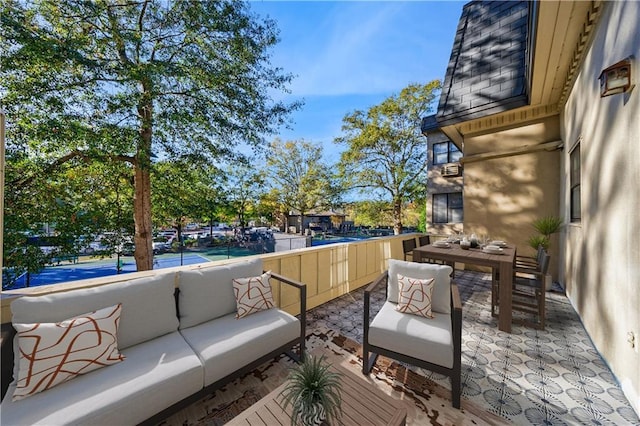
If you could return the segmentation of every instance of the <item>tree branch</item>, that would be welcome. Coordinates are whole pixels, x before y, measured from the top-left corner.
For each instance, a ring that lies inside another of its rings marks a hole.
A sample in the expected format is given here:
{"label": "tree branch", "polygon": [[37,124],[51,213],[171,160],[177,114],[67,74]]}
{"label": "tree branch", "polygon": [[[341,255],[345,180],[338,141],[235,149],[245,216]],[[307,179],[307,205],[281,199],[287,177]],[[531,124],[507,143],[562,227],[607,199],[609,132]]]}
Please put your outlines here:
{"label": "tree branch", "polygon": [[[85,162],[88,162],[94,158],[81,150],[74,150],[55,160],[37,172],[20,178],[8,183],[12,188],[17,189],[25,187],[35,180],[40,174],[48,175],[63,165],[77,158],[81,159]],[[136,161],[134,157],[123,155],[107,155],[107,157],[115,161],[130,163],[134,165]]]}

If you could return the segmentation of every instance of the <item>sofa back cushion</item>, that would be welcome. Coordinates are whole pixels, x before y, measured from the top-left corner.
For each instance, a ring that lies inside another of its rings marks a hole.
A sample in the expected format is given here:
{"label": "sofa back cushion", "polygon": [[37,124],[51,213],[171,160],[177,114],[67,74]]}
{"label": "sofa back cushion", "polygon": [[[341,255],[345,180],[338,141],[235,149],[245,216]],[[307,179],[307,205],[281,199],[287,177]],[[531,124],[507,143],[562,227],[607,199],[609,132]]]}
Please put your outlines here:
{"label": "sofa back cushion", "polygon": [[141,343],[177,330],[178,324],[174,294],[175,290],[175,272],[156,276],[135,279],[91,288],[80,289],[40,296],[24,296],[11,303],[13,323],[56,323],[75,316],[122,303],[122,309],[118,332],[118,348],[122,349]]}
{"label": "sofa back cushion", "polygon": [[387,300],[394,303],[398,303],[399,290],[398,279],[398,274],[407,277],[417,279],[435,279],[432,295],[432,311],[447,314],[451,312],[450,304],[451,302],[451,280],[450,276],[453,270],[450,266],[425,263],[409,262],[393,259],[389,259],[388,268],[388,287]]}
{"label": "sofa back cushion", "polygon": [[232,282],[234,278],[256,277],[262,274],[262,262],[260,258],[237,262],[231,264],[188,271],[180,271],[178,277],[179,294],[178,301],[180,317],[180,329],[187,328],[236,312],[237,307]]}

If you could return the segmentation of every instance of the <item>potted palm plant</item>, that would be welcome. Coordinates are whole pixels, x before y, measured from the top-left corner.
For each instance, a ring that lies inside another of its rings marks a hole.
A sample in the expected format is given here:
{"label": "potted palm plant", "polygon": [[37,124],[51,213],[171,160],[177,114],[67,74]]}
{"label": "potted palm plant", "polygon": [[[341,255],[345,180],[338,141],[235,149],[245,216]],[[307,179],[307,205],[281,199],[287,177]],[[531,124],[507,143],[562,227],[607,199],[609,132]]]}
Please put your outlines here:
{"label": "potted palm plant", "polygon": [[[539,234],[529,236],[528,243],[533,249],[537,250],[540,245],[548,252],[550,247],[551,235],[559,232],[563,222],[563,219],[555,216],[548,216],[537,219],[533,222],[533,226]],[[545,286],[547,291],[551,289],[553,280],[549,273],[545,278]]]}
{"label": "potted palm plant", "polygon": [[304,426],[319,425],[325,420],[330,423],[341,416],[341,387],[340,380],[341,374],[330,370],[330,365],[324,362],[325,356],[319,357],[308,357],[290,371],[287,384],[281,393],[283,408],[292,407],[291,420],[292,426],[299,424]]}

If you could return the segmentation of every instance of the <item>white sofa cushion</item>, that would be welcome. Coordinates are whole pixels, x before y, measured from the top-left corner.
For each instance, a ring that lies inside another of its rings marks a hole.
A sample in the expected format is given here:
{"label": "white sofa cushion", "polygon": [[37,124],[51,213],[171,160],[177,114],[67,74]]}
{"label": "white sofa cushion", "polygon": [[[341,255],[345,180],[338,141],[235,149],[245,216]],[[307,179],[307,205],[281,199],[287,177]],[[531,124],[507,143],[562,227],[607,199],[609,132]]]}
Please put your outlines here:
{"label": "white sofa cushion", "polygon": [[156,276],[135,279],[91,288],[80,289],[40,296],[24,296],[11,303],[12,323],[59,322],[74,316],[122,303],[122,312],[118,330],[118,348],[123,349],[177,330],[178,324],[175,305],[175,272]]}
{"label": "white sofa cushion", "polygon": [[46,390],[94,370],[123,361],[125,357],[118,351],[117,330],[121,312],[121,303],[114,306],[91,312],[58,323],[13,324],[16,330],[19,349],[19,374],[16,388],[12,396],[15,401]]}
{"label": "white sofa cushion", "polygon": [[3,425],[35,424],[48,425],[68,424],[113,425],[137,424],[198,391],[202,388],[203,369],[199,359],[177,331],[141,344],[127,348],[123,352],[126,357],[125,361],[81,376],[46,391],[16,402],[11,401],[11,395],[16,386],[13,382],[1,406]]}
{"label": "white sofa cushion", "polygon": [[425,263],[409,262],[393,259],[389,259],[388,268],[388,287],[387,300],[394,303],[398,303],[399,288],[398,285],[398,274],[411,278],[424,279],[435,278],[435,283],[432,296],[432,312],[451,313],[451,280],[450,276],[453,270],[450,266]]}
{"label": "white sofa cushion", "polygon": [[428,318],[401,313],[396,310],[396,303],[386,301],[370,325],[368,341],[372,345],[377,346],[448,368],[453,368],[453,338],[451,326],[451,315],[441,313],[434,313],[434,318]]}
{"label": "white sofa cushion", "polygon": [[188,328],[225,315],[236,312],[236,300],[233,289],[232,280],[238,278],[258,276],[262,274],[262,261],[259,257],[246,261],[241,261],[222,266],[206,267],[196,270],[178,272],[178,278],[179,294],[178,298],[180,318],[180,329]]}
{"label": "white sofa cushion", "polygon": [[205,369],[203,386],[207,386],[256,360],[262,356],[295,339],[300,336],[300,321],[292,315],[277,309],[272,309],[258,312],[237,320],[234,313],[225,316],[193,327],[180,330],[185,339],[200,357]]}

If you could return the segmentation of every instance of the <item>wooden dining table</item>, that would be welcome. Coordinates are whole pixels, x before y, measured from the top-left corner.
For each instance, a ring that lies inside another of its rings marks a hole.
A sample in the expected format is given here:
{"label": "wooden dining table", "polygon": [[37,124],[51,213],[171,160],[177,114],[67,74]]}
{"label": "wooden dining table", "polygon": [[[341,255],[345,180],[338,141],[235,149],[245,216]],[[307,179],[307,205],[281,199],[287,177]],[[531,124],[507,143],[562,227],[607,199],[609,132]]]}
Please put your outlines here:
{"label": "wooden dining table", "polygon": [[509,244],[503,248],[503,252],[499,254],[490,254],[486,253],[480,248],[472,248],[464,251],[459,244],[450,243],[448,247],[438,247],[430,244],[415,248],[413,251],[413,261],[418,262],[422,262],[426,259],[436,260],[451,264],[455,264],[455,262],[491,267],[499,271],[499,296],[500,306],[498,318],[498,326],[499,330],[510,333],[512,320],[512,297],[513,269],[516,253],[516,248],[514,244]]}

